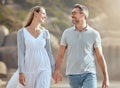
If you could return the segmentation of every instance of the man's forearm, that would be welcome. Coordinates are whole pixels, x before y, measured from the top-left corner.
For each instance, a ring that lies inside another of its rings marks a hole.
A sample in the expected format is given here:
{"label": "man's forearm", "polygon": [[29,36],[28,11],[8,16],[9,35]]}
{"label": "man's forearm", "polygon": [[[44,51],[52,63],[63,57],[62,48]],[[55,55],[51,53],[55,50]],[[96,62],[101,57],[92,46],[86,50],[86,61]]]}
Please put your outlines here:
{"label": "man's forearm", "polygon": [[55,65],[55,70],[60,70],[62,62],[63,62],[63,56],[57,56],[56,62]]}
{"label": "man's forearm", "polygon": [[102,71],[102,73],[105,79],[109,79],[108,74],[106,62],[104,58],[104,56],[101,56],[100,58],[99,56],[98,63]]}

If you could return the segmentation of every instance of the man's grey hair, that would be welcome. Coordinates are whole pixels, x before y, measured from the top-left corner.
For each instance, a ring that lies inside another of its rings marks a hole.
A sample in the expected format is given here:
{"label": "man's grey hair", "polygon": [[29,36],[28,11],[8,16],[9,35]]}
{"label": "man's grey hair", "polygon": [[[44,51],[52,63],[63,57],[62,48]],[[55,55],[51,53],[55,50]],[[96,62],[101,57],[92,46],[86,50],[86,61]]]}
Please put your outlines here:
{"label": "man's grey hair", "polygon": [[76,4],[75,3],[74,8],[79,8],[81,13],[82,11],[86,16],[87,19],[89,15],[89,13],[88,8],[85,6],[80,4]]}

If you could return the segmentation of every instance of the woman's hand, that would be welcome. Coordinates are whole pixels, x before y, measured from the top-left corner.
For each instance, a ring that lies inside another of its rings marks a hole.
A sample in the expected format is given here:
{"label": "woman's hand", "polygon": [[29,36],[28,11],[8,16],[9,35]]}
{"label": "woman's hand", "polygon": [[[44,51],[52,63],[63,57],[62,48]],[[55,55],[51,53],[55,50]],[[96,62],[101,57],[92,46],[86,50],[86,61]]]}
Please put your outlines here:
{"label": "woman's hand", "polygon": [[61,71],[55,70],[53,74],[53,78],[56,84],[57,83],[60,81],[62,81],[62,74],[59,72]]}
{"label": "woman's hand", "polygon": [[19,73],[19,81],[24,87],[25,85],[25,77],[24,73]]}

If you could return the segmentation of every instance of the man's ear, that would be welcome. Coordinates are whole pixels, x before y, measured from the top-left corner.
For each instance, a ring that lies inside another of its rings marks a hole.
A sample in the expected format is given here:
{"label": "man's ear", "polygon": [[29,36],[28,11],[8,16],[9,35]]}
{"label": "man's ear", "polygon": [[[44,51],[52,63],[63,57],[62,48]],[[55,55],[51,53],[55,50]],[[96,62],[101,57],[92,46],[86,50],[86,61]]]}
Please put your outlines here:
{"label": "man's ear", "polygon": [[86,20],[86,16],[83,12],[82,15],[81,13],[82,17],[84,17]]}

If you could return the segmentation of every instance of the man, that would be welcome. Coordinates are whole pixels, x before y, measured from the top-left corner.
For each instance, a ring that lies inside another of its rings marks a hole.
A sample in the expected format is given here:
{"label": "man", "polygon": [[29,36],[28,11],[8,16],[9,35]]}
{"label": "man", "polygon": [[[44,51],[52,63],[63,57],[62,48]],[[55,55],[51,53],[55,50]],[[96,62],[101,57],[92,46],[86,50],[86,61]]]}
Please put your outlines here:
{"label": "man", "polygon": [[109,80],[106,63],[102,52],[101,43],[101,39],[99,33],[91,27],[86,23],[86,20],[88,16],[88,11],[87,7],[84,6],[79,4],[75,4],[74,8],[73,8],[71,16],[72,18],[72,22],[74,25],[73,27],[69,28],[64,31],[62,36],[60,45],[58,53],[56,58],[56,62],[55,71],[53,75],[53,79],[54,79],[56,83],[61,80],[62,80],[62,76],[60,72],[60,68],[64,57],[64,55],[66,55],[67,63],[66,71],[66,75],[67,75],[69,80],[70,88],[97,88],[96,68],[95,63],[95,57],[93,56],[96,56],[97,60],[103,74],[103,79],[102,88],[108,88],[109,84]]}

